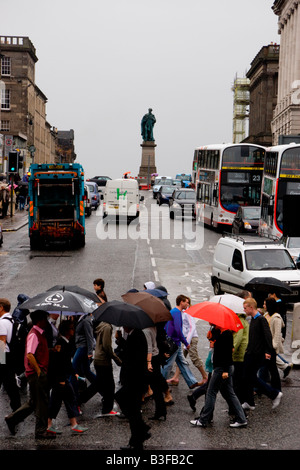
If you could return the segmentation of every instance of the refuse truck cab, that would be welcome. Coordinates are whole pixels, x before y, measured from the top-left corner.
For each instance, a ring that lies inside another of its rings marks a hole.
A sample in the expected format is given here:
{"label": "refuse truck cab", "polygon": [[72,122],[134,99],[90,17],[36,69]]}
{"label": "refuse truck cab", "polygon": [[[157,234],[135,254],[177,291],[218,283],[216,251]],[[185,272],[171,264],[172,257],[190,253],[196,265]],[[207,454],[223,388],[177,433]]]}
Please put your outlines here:
{"label": "refuse truck cab", "polygon": [[84,170],[80,164],[65,163],[63,164],[32,164],[29,169],[28,188],[29,204],[29,221],[28,225],[29,229],[30,245],[31,249],[37,249],[46,245],[51,242],[62,241],[70,242],[73,247],[83,247],[85,244],[85,217],[84,194]]}
{"label": "refuse truck cab", "polygon": [[127,221],[139,217],[140,211],[140,201],[144,201],[144,196],[140,196],[138,182],[134,179],[125,179],[116,179],[107,181],[104,193],[103,208],[103,217],[127,218]]}

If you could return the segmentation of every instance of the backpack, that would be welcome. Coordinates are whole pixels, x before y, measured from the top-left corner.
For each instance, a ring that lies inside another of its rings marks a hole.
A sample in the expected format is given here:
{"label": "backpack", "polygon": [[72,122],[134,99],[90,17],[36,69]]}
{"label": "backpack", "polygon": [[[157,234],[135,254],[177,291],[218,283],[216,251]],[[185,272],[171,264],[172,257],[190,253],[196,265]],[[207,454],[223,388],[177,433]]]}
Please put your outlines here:
{"label": "backpack", "polygon": [[9,347],[10,351],[10,359],[17,373],[19,368],[23,369],[24,364],[24,360],[26,341],[27,333],[28,335],[27,328],[23,324],[18,322],[10,317],[2,318],[8,320],[13,324],[12,332],[11,341],[7,343]]}

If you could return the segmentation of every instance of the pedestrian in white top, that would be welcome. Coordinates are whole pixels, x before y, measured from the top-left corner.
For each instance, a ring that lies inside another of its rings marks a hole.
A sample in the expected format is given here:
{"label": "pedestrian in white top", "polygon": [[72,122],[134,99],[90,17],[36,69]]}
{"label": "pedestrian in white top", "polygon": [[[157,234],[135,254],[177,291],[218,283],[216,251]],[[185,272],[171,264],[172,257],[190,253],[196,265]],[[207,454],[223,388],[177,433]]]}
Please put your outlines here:
{"label": "pedestrian in white top", "polygon": [[13,320],[10,314],[11,305],[8,299],[4,298],[0,298],[0,388],[2,384],[10,399],[10,406],[13,411],[19,408],[21,404],[20,400],[20,396],[15,377],[15,370],[9,345],[11,341],[13,328]]}

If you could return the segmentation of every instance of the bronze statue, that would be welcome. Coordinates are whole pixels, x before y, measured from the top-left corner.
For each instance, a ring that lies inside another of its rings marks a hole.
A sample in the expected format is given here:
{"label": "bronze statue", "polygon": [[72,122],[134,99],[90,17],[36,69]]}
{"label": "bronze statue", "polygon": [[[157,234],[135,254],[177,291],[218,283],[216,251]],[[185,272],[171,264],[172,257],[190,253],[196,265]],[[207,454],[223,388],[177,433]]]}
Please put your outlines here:
{"label": "bronze statue", "polygon": [[141,135],[143,136],[143,140],[146,141],[154,141],[153,132],[153,128],[156,121],[156,117],[152,114],[152,110],[153,109],[149,108],[148,113],[143,116],[141,123]]}

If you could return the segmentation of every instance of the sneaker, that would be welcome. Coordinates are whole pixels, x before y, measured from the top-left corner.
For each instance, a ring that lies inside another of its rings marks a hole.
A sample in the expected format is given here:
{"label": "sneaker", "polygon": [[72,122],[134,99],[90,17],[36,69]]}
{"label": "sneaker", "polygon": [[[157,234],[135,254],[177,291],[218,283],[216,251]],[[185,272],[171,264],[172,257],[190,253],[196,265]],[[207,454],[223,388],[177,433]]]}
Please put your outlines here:
{"label": "sneaker", "polygon": [[246,402],[245,401],[242,405],[242,408],[245,410],[255,410],[255,406],[250,405]]}
{"label": "sneaker", "polygon": [[83,427],[77,424],[77,425],[71,428],[72,435],[73,434],[81,434],[89,429],[84,427]]}
{"label": "sneaker", "polygon": [[272,409],[275,409],[280,403],[281,399],[283,395],[282,392],[279,392],[277,396],[273,401]]}
{"label": "sneaker", "polygon": [[206,427],[206,425],[202,423],[201,422],[199,419],[194,419],[196,420],[191,420],[190,422],[193,426]]}
{"label": "sneaker", "polygon": [[234,428],[243,427],[247,426],[247,421],[243,422],[237,422],[237,421],[232,423],[231,422],[230,427]]}
{"label": "sneaker", "polygon": [[97,416],[98,417],[108,417],[119,416],[120,414],[121,413],[113,410],[108,413],[102,413]]}
{"label": "sneaker", "polygon": [[62,434],[62,431],[58,429],[53,426],[52,426],[48,428],[47,427],[47,432],[53,434]]}

